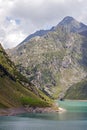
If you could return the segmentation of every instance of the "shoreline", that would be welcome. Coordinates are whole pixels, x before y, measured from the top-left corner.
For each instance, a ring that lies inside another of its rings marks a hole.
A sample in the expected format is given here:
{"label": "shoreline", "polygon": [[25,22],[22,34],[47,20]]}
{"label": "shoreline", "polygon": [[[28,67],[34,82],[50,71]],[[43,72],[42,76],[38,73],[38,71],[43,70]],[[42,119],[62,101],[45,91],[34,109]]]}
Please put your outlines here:
{"label": "shoreline", "polygon": [[59,113],[66,112],[67,110],[63,108],[59,107]]}
{"label": "shoreline", "polygon": [[[11,108],[0,108],[0,116],[14,116],[19,114],[28,113],[59,113],[66,112],[66,109],[60,107],[59,108],[57,103],[56,102],[53,107],[44,107],[46,108],[40,107],[31,107],[27,106],[25,107]],[[64,101],[68,100],[69,101],[76,101],[87,102],[87,100],[75,100],[65,99]]]}
{"label": "shoreline", "polygon": [[63,101],[76,101],[87,102],[87,98],[86,100],[82,100],[72,99],[66,99]]}
{"label": "shoreline", "polygon": [[0,109],[0,116],[14,116],[19,114],[28,113],[58,113],[59,111],[63,111],[58,108],[48,107],[44,108],[34,107],[20,107],[18,108],[9,108],[5,109],[4,107],[4,109]]}

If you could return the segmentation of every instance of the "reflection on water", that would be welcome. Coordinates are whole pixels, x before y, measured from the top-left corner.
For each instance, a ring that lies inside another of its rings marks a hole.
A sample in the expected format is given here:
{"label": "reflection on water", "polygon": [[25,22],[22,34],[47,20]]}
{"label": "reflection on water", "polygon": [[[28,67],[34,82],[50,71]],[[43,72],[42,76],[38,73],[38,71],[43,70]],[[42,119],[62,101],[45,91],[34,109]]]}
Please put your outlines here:
{"label": "reflection on water", "polygon": [[0,130],[87,130],[86,127],[87,129],[87,121],[83,120],[79,121],[81,120],[72,121],[66,120],[66,121],[50,120],[44,120],[40,119],[36,118],[38,119],[31,118],[15,117],[0,117]]}
{"label": "reflection on water", "polygon": [[[62,102],[58,101],[58,102],[60,105],[60,107],[63,107],[67,109],[67,111],[62,113],[43,113],[45,114],[41,113],[39,114],[38,112],[37,114],[35,113],[31,114],[27,113],[15,116],[9,116],[5,117],[7,116],[0,117],[0,130],[87,130],[87,112],[86,107],[87,103],[83,102],[85,103],[79,102],[74,102],[76,103],[72,102],[73,103],[66,101]],[[73,110],[72,108],[73,106]],[[75,110],[76,108],[76,112]]]}
{"label": "reflection on water", "polygon": [[70,120],[68,121],[73,120],[87,120],[87,113],[85,112],[77,112],[79,113],[75,112],[70,112],[66,111],[68,112],[58,113],[50,113],[52,114],[48,113],[50,114],[46,113],[40,114],[39,113],[35,114],[30,114],[26,113],[26,114],[19,115],[19,117],[24,117],[37,119],[48,120],[53,120],[64,121],[68,120],[66,121]]}

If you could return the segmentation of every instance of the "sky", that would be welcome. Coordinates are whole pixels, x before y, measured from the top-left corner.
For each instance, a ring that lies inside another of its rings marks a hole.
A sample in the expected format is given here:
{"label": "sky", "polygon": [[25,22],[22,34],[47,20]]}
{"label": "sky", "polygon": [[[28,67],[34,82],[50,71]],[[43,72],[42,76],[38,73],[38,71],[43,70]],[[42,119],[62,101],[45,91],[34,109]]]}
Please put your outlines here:
{"label": "sky", "polygon": [[53,26],[57,25],[63,18],[67,16],[71,16],[75,18],[77,20],[82,22],[87,25],[87,0],[0,0],[0,42],[3,46],[5,48],[12,48],[16,46],[21,42],[29,35],[33,33],[38,30],[43,29],[49,29]]}

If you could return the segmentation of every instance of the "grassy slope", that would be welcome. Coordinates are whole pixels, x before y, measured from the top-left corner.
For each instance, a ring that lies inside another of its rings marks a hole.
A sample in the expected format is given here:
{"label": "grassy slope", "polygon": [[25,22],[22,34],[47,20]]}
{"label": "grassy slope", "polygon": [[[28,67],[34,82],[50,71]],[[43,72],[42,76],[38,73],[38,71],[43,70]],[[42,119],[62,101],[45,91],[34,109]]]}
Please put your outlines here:
{"label": "grassy slope", "polygon": [[87,80],[84,80],[70,87],[67,92],[64,98],[69,99],[74,99],[81,100],[79,99],[83,100],[87,100]]}
{"label": "grassy slope", "polygon": [[30,91],[25,88],[20,84],[11,80],[6,76],[4,78],[0,78],[0,106],[13,107],[17,107],[17,106],[29,104],[31,106],[45,106],[49,104],[47,103],[43,100],[41,99]]}
{"label": "grassy slope", "polygon": [[[18,72],[17,72],[15,67],[14,65],[9,59],[7,55],[3,49],[1,45],[0,46],[0,106],[1,108],[6,107],[16,107],[24,105],[37,106],[43,107],[47,106],[51,106],[52,105],[52,101],[46,96],[41,92],[35,89],[34,86],[29,86],[29,84],[24,76],[23,76]],[[28,89],[22,85],[23,84],[21,83],[26,84],[27,81]],[[36,94],[37,92],[37,96]]]}

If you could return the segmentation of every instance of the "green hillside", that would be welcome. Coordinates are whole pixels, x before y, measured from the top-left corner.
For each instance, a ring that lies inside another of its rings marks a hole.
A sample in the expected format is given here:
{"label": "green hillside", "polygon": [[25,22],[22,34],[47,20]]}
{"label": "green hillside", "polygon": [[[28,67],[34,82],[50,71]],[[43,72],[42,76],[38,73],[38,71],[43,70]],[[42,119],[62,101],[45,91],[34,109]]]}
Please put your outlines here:
{"label": "green hillside", "polygon": [[16,107],[25,105],[34,106],[39,106],[41,107],[50,106],[52,105],[52,101],[40,91],[33,86],[33,85],[29,83],[25,77],[21,75],[17,70],[16,72],[16,68],[13,63],[13,62],[10,61],[7,54],[5,52],[1,45],[0,46],[0,108],[4,108],[3,107],[7,108],[12,107]]}
{"label": "green hillside", "polygon": [[82,100],[87,100],[87,80],[84,80],[70,87],[66,93],[65,97],[63,98],[68,99],[75,99],[79,100],[77,99]]}

